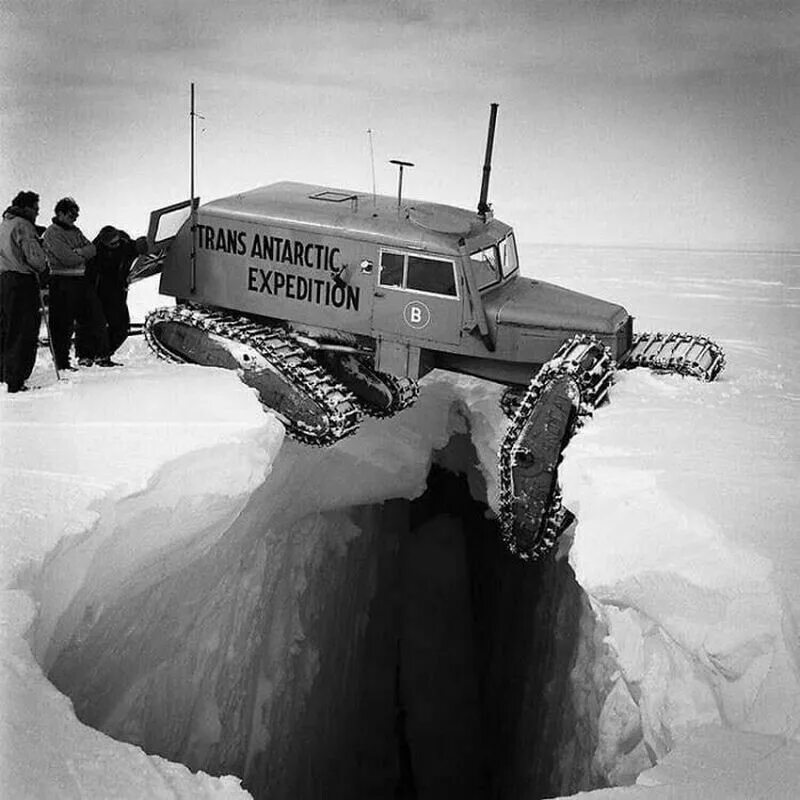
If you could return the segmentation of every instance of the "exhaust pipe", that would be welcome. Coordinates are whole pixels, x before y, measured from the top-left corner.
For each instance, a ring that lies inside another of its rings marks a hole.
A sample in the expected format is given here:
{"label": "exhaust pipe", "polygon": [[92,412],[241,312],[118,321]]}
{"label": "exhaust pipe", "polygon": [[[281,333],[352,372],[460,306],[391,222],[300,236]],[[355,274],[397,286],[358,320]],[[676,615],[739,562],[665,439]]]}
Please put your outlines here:
{"label": "exhaust pipe", "polygon": [[491,211],[491,207],[487,202],[494,138],[498,105],[497,103],[491,103],[490,110],[490,117],[485,156],[485,160],[483,168],[482,182],[478,207],[478,214],[484,223]]}

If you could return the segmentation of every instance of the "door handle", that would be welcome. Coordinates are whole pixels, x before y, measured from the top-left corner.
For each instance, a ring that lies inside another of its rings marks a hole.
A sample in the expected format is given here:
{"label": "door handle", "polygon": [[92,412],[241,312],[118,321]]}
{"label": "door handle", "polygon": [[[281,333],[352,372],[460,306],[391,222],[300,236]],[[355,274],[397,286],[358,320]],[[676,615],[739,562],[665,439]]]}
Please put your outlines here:
{"label": "door handle", "polygon": [[375,291],[374,296],[377,297],[385,297],[385,292],[381,291]]}

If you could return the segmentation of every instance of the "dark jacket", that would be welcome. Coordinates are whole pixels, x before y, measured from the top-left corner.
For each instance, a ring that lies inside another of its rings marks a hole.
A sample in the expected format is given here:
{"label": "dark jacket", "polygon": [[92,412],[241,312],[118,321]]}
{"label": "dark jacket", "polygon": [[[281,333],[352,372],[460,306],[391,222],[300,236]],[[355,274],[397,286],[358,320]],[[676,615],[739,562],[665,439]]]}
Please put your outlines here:
{"label": "dark jacket", "polygon": [[102,293],[126,292],[131,265],[139,253],[135,242],[124,232],[119,232],[120,244],[116,247],[109,247],[102,241],[102,237],[98,235],[93,242],[96,248],[96,255],[87,263],[86,274],[95,288]]}

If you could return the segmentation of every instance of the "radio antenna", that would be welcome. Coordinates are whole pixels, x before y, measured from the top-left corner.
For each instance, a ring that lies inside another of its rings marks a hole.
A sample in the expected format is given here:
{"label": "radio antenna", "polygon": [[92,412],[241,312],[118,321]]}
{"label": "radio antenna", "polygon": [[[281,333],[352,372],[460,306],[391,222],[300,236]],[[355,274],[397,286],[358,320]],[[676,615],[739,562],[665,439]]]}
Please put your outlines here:
{"label": "radio antenna", "polygon": [[191,271],[190,290],[193,294],[196,290],[196,221],[194,197],[195,192],[195,85],[192,81],[190,87],[190,215],[191,221],[190,225],[191,237],[190,265]]}
{"label": "radio antenna", "polygon": [[373,144],[373,131],[370,127],[367,131],[369,140],[371,162],[372,180],[373,205],[375,208],[377,203],[376,198],[376,190],[375,167]]}
{"label": "radio antenna", "polygon": [[195,197],[195,118],[205,119],[195,112],[195,83],[191,81],[190,96],[190,212],[191,248],[190,255],[191,273],[190,290],[193,294],[196,290],[196,251],[197,205]]}

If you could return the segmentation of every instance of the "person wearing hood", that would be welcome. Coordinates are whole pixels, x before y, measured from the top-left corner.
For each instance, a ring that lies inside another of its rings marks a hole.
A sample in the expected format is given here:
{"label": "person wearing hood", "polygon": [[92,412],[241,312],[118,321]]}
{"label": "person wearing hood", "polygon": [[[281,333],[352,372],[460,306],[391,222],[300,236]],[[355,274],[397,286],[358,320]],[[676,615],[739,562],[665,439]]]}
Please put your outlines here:
{"label": "person wearing hood", "polygon": [[55,204],[55,216],[43,236],[43,245],[48,258],[51,273],[50,290],[50,326],[56,365],[59,370],[76,370],[70,363],[70,350],[72,337],[76,323],[94,330],[102,323],[97,317],[97,303],[92,302],[91,289],[85,275],[86,262],[96,254],[96,249],[75,224],[80,208],[72,197],[64,197]]}
{"label": "person wearing hood", "polygon": [[45,279],[47,271],[46,257],[38,238],[35,222],[39,212],[39,195],[31,191],[21,191],[16,196],[0,221],[0,380],[6,383],[8,392],[13,393],[27,390],[25,383],[32,372],[35,363],[39,329],[41,323],[39,289],[40,281]]}
{"label": "person wearing hood", "polygon": [[86,276],[99,303],[104,324],[100,331],[92,331],[80,326],[76,336],[76,351],[83,357],[79,363],[85,363],[91,358],[105,357],[110,359],[128,337],[130,322],[127,298],[131,266],[137,256],[145,254],[148,248],[145,236],[133,241],[126,232],[107,224],[99,232],[93,241],[97,255],[86,264]]}

